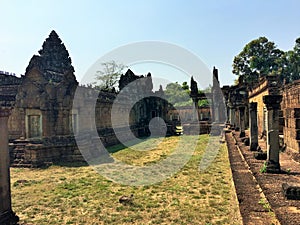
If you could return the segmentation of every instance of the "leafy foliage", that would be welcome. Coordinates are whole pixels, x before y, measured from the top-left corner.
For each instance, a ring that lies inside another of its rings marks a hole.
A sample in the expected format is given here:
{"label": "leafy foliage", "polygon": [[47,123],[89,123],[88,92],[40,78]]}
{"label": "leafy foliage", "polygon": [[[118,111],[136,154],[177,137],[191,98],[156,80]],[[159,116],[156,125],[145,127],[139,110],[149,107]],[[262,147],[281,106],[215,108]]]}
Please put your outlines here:
{"label": "leafy foliage", "polygon": [[272,75],[279,76],[280,80],[289,83],[294,81],[300,79],[300,38],[297,38],[295,42],[294,48],[290,51],[284,52],[276,47],[275,43],[268,41],[267,37],[261,37],[251,41],[243,48],[242,52],[235,56],[233,63],[233,73],[239,76],[242,76],[245,83],[249,85],[258,82],[258,77],[263,77],[267,75]]}
{"label": "leafy foliage", "polygon": [[189,95],[190,92],[189,89],[185,89],[183,87],[187,88],[185,87],[187,86],[188,88],[187,82],[184,82],[182,88],[182,85],[178,84],[178,82],[174,83],[169,83],[166,87],[165,94],[167,98],[169,103],[176,107],[181,106],[192,106],[192,100]]}
{"label": "leafy foliage", "polygon": [[102,63],[101,66],[102,64],[103,69],[99,71],[97,71],[96,78],[100,83],[98,84],[97,82],[95,83],[97,88],[98,88],[101,90],[107,91],[111,91],[115,89],[116,87],[116,85],[123,71],[126,67],[125,65],[116,63],[116,62],[112,60],[112,61]]}
{"label": "leafy foliage", "polygon": [[292,82],[292,81],[300,79],[300,38],[299,38],[295,40],[295,45],[293,49],[294,50],[287,51],[284,56],[285,67],[284,70],[284,77],[283,77],[286,81],[288,83]]}
{"label": "leafy foliage", "polygon": [[204,107],[209,106],[209,101],[207,99],[203,99],[199,101],[198,104],[199,107]]}
{"label": "leafy foliage", "polygon": [[[170,103],[175,107],[181,107],[188,106],[192,106],[193,104],[192,98],[190,96],[190,91],[187,82],[183,82],[181,86],[178,82],[174,83],[169,83],[166,87],[165,94],[167,98],[169,103]],[[198,102],[198,106],[202,107],[210,105],[207,99],[203,99]],[[204,92],[210,92],[211,87],[209,87],[205,89]],[[203,92],[204,91],[198,90],[199,94]]]}
{"label": "leafy foliage", "polygon": [[265,37],[260,37],[257,39],[253,40],[247,44],[239,54],[234,58],[233,65],[233,73],[240,76],[243,76],[243,81],[248,84],[254,83],[258,81],[258,78],[272,74],[277,75],[281,74],[285,63],[284,56],[284,52],[276,47],[275,43],[270,41]]}

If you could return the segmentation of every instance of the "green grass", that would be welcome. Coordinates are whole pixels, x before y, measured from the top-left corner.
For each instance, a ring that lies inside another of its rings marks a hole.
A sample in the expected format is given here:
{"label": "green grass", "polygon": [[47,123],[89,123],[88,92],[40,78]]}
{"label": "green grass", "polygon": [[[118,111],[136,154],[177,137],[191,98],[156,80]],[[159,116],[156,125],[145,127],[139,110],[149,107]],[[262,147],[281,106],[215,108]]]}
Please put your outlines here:
{"label": "green grass", "polygon": [[[191,159],[180,171],[170,178],[156,184],[147,186],[125,186],[106,179],[94,171],[92,167],[86,166],[54,165],[46,169],[11,168],[13,210],[21,217],[21,222],[40,225],[47,224],[123,224],[198,224],[203,225],[208,224],[233,225],[242,223],[236,217],[238,209],[234,196],[234,191],[226,146],[222,145],[219,153],[211,166],[204,172],[198,172],[199,163],[209,138],[208,134],[200,137],[198,145]],[[168,137],[159,143],[155,140],[149,140],[139,144],[145,147],[152,147],[147,151],[137,151],[132,148],[123,148],[116,146],[111,149],[112,156],[117,159],[133,165],[147,165],[164,159],[172,153],[177,144],[180,137]],[[119,197],[123,195],[129,195],[134,194],[133,204],[123,205],[118,202]],[[20,179],[28,181],[25,183],[17,183]]]}

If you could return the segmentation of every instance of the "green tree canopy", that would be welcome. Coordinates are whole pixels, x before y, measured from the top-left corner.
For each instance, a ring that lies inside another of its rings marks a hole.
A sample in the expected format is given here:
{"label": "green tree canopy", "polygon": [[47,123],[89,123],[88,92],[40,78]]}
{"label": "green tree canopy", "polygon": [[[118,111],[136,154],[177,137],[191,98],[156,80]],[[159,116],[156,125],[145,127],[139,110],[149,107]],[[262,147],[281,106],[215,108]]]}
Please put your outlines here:
{"label": "green tree canopy", "polygon": [[243,81],[247,84],[257,83],[259,77],[263,77],[271,74],[278,75],[282,74],[282,71],[285,64],[284,57],[284,53],[282,50],[278,49],[274,42],[270,42],[266,37],[260,37],[257,39],[253,40],[247,44],[243,49],[238,55],[234,57],[233,64],[233,73],[239,76],[243,76]]}
{"label": "green tree canopy", "polygon": [[[174,82],[176,83],[169,83],[166,87],[165,94],[168,101],[170,103],[175,107],[186,106],[192,106],[193,104],[192,99],[190,96],[190,91],[187,82],[183,82],[181,86],[178,82]],[[208,100],[206,99],[202,99],[204,100],[200,100],[198,103],[199,106],[208,106],[209,104]],[[204,93],[202,92],[204,91],[199,90],[199,93]],[[207,92],[207,90],[210,88],[207,88],[204,92]]]}
{"label": "green tree canopy", "polygon": [[185,89],[177,82],[175,83],[171,83],[167,84],[165,92],[166,97],[169,103],[176,107],[181,106],[191,106],[192,104],[192,100],[189,96],[189,89]]}
{"label": "green tree canopy", "polygon": [[300,79],[300,38],[299,38],[295,40],[295,45],[293,49],[294,50],[287,51],[285,54],[284,63],[285,61],[285,67],[283,73],[284,71],[284,77],[283,77],[286,81],[288,83],[292,82],[292,81]]}

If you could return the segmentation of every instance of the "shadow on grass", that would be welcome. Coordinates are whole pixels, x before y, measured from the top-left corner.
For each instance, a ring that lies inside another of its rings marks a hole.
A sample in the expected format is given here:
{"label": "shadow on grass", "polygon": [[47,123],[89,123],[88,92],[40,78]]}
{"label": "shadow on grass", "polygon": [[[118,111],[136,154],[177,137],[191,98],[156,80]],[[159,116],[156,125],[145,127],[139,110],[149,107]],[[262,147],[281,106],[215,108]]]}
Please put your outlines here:
{"label": "shadow on grass", "polygon": [[[110,153],[115,153],[119,151],[123,150],[127,148],[130,148],[132,146],[143,143],[149,141],[149,137],[140,137],[135,140],[129,141],[123,144],[122,143],[111,146],[106,147],[107,151]],[[154,139],[156,138],[152,138],[150,139]],[[159,138],[158,136],[157,138]]]}
{"label": "shadow on grass", "polygon": [[[85,161],[69,162],[61,161],[57,161],[59,162],[53,162],[52,166],[53,165],[54,166],[69,167],[78,167],[89,166],[89,164]],[[45,168],[47,168],[50,166],[45,166]]]}
{"label": "shadow on grass", "polygon": [[[144,146],[139,146],[142,147],[152,146],[156,139],[161,137],[155,137],[151,138],[147,137],[141,137],[135,140],[129,141],[123,144],[123,143],[118,144],[110,146],[107,146],[106,149],[110,155],[111,154],[112,154],[123,150],[131,147],[131,146],[143,144],[149,142],[149,144]],[[38,167],[41,168],[45,168],[45,169],[52,165],[56,166],[67,167],[81,167],[91,165],[85,161],[74,162],[66,161],[55,161],[55,162],[43,165],[44,166]]]}

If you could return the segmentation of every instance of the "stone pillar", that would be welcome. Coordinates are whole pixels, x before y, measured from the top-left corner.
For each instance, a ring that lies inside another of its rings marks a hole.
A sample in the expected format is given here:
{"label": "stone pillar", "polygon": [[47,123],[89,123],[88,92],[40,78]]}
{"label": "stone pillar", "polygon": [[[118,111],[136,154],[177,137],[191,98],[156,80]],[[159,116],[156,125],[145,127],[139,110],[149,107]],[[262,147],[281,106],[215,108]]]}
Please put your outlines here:
{"label": "stone pillar", "polygon": [[257,102],[251,102],[249,105],[249,110],[250,116],[249,121],[250,119],[250,149],[251,151],[255,151],[258,150],[258,133],[257,116]]}
{"label": "stone pillar", "polygon": [[225,108],[226,108],[226,123],[229,124],[230,124],[230,106],[229,108],[227,104]]}
{"label": "stone pillar", "polygon": [[199,117],[199,112],[198,107],[199,109],[198,104],[198,99],[195,97],[192,98],[194,104],[194,108],[195,112],[194,111],[192,120],[195,122],[199,122],[200,118]]}
{"label": "stone pillar", "polygon": [[232,127],[233,125],[234,127],[235,121],[235,111],[233,107],[230,107],[229,110],[229,121]]}
{"label": "stone pillar", "polygon": [[238,107],[234,108],[234,123],[235,131],[239,131],[240,129],[240,120],[238,108],[236,108]]}
{"label": "stone pillar", "polygon": [[268,113],[267,116],[268,123],[267,134],[267,154],[266,171],[270,173],[279,173],[280,171],[279,154],[279,115],[280,103],[282,99],[282,95],[265,95],[267,96],[263,96],[263,101],[266,105]]}
{"label": "stone pillar", "polygon": [[7,225],[16,224],[19,219],[12,210],[11,205],[11,200],[10,179],[9,161],[8,138],[8,118],[10,114],[10,109],[6,109],[0,108],[0,225]]}
{"label": "stone pillar", "polygon": [[245,137],[245,106],[241,106],[239,107],[240,127],[240,137],[242,137],[240,138]]}

